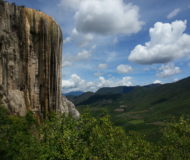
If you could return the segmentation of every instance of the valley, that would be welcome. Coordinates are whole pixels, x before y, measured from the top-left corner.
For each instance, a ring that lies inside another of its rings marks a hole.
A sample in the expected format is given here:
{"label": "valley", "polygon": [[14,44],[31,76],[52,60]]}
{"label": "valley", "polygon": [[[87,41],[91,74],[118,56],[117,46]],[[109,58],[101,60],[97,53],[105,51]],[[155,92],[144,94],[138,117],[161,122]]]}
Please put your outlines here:
{"label": "valley", "polygon": [[123,86],[124,87],[103,88],[94,93],[88,92],[78,96],[66,96],[76,105],[78,110],[82,113],[90,112],[94,117],[100,117],[107,114],[111,116],[111,120],[117,125],[122,126],[127,131],[138,131],[150,137],[152,136],[154,138],[157,130],[165,126],[169,122],[174,121],[181,116],[188,116],[190,113],[190,78],[188,77],[177,82],[166,84],[159,84],[144,86],[127,87]]}

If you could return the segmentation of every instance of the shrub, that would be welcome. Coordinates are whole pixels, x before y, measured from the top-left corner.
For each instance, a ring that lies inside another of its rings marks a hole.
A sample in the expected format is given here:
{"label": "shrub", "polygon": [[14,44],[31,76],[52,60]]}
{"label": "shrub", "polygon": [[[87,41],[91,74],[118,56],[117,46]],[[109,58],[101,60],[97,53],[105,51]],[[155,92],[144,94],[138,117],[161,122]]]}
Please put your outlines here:
{"label": "shrub", "polygon": [[137,160],[180,160],[185,160],[190,159],[190,125],[188,120],[181,118],[179,122],[170,124],[163,131],[163,135],[159,144],[153,144],[145,140],[145,139],[141,134],[134,132],[129,132],[127,135],[122,128],[114,126],[111,122],[109,116],[105,116],[100,118],[94,118],[87,114],[81,116],[80,120],[75,120],[70,117],[61,116],[54,113],[49,116],[49,119],[40,124],[37,124],[32,113],[28,113],[26,117],[20,117],[11,115],[4,109],[0,107],[0,156],[2,160],[24,160],[28,159],[33,160]]}

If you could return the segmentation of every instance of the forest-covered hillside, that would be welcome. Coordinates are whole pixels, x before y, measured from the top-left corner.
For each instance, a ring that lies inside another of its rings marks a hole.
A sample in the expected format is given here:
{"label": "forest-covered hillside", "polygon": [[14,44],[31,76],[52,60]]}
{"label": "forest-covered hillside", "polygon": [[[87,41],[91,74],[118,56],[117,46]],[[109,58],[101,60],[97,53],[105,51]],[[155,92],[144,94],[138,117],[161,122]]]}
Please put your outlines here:
{"label": "forest-covered hillside", "polygon": [[166,122],[181,116],[190,114],[190,78],[187,78],[174,83],[165,84],[161,85],[154,85],[130,87],[121,87],[107,88],[103,88],[99,90],[95,93],[86,93],[77,97],[71,98],[77,106],[81,113],[90,112],[94,116],[98,117],[105,113],[110,115],[113,122],[117,125],[123,126],[127,131],[130,127],[131,130],[136,130],[141,132],[153,134],[161,127],[165,126]]}
{"label": "forest-covered hillside", "polygon": [[190,160],[190,126],[189,121],[182,118],[177,122],[173,123],[168,123],[166,127],[161,130],[161,137],[158,143],[148,141],[137,132],[130,132],[126,134],[122,128],[114,126],[110,121],[108,116],[98,118],[94,118],[88,115],[82,115],[79,120],[75,120],[69,117],[58,115],[52,113],[49,117],[49,119],[39,124],[33,117],[33,113],[28,113],[26,117],[21,117],[10,115],[4,108],[0,108],[0,154],[1,160],[56,160],[132,160],[136,159],[143,160]]}

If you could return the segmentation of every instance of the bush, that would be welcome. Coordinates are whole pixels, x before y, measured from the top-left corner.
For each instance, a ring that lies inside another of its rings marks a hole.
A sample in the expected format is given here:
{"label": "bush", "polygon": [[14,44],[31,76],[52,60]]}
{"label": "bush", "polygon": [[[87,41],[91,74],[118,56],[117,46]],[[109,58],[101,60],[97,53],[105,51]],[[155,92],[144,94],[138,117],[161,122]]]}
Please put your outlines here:
{"label": "bush", "polygon": [[127,135],[122,128],[114,126],[111,122],[109,116],[105,116],[100,118],[94,118],[87,114],[81,116],[80,120],[75,120],[70,117],[68,117],[52,114],[49,119],[38,125],[33,117],[32,113],[28,113],[26,117],[21,117],[9,115],[6,109],[0,108],[0,156],[2,160],[80,160],[162,160],[171,160],[190,159],[190,126],[187,120],[182,119],[177,123],[173,123],[163,130],[163,135],[160,144],[153,144],[145,140],[140,134],[133,132],[129,132]]}
{"label": "bush", "polygon": [[168,127],[167,127],[163,129],[163,133],[162,140],[160,146],[162,146],[161,152],[163,153],[163,159],[182,160],[189,160],[190,158],[190,125],[189,120],[184,118],[185,117],[181,117],[178,123],[174,122],[169,124]]}
{"label": "bush", "polygon": [[28,156],[32,158],[30,159],[35,159],[39,158],[37,153],[40,145],[39,145],[37,140],[35,136],[32,135],[32,128],[33,128],[35,124],[32,124],[29,117],[31,113],[30,113],[25,117],[23,118],[9,115],[7,111],[4,109],[0,107],[0,156],[2,160],[26,160]]}

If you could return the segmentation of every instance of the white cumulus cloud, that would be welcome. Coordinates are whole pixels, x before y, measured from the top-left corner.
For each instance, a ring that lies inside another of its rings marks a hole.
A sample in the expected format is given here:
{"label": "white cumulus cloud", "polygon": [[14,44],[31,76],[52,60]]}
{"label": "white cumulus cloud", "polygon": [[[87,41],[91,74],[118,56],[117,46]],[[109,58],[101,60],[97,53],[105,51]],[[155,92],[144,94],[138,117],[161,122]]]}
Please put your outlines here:
{"label": "white cumulus cloud", "polygon": [[77,91],[95,91],[100,88],[105,87],[125,86],[131,86],[133,85],[131,77],[124,77],[121,79],[107,79],[102,76],[99,77],[97,81],[87,81],[83,79],[78,75],[76,74],[72,74],[70,78],[71,79],[66,80],[62,80],[62,84],[63,90],[64,92]]}
{"label": "white cumulus cloud", "polygon": [[137,45],[131,52],[128,58],[131,61],[141,64],[145,64],[164,63],[169,62],[171,61],[187,55],[190,54],[190,35],[183,32],[186,30],[186,25],[187,21],[175,21],[171,23],[165,23],[159,22],[155,23],[154,27],[149,30],[150,37],[150,41],[146,43],[144,44],[146,45]]}
{"label": "white cumulus cloud", "polygon": [[156,80],[152,83],[155,84],[162,84],[162,81],[158,80]]}
{"label": "white cumulus cloud", "polygon": [[82,50],[84,51],[79,52],[76,57],[77,60],[82,60],[87,59],[91,56],[91,52],[86,50]]}
{"label": "white cumulus cloud", "polygon": [[[65,44],[70,42],[74,41],[81,47],[85,47],[89,45],[93,40],[94,39],[94,35],[89,33],[84,33],[86,34],[80,33],[76,30],[76,29],[75,27],[72,31],[70,36],[65,38],[64,42]],[[94,46],[95,45],[91,46],[94,47]]]}
{"label": "white cumulus cloud", "polygon": [[129,34],[136,33],[141,30],[143,23],[143,22],[139,20],[139,9],[137,6],[130,3],[128,4],[126,3],[122,0],[62,0],[60,4],[62,7],[66,8],[70,7],[74,11],[75,15],[74,17],[77,31],[84,33],[92,33],[104,35],[109,34],[118,34],[122,33],[125,34]]}
{"label": "white cumulus cloud", "polygon": [[159,69],[159,73],[158,71],[157,76],[164,78],[177,74],[181,72],[181,71],[180,67],[176,66],[172,63],[168,63],[170,64],[162,65]]}
{"label": "white cumulus cloud", "polygon": [[68,60],[63,60],[62,65],[62,67],[71,66],[72,64],[73,63]]}
{"label": "white cumulus cloud", "polygon": [[128,77],[124,77],[120,80],[106,79],[102,76],[98,78],[100,79],[99,80],[97,84],[97,88],[108,87],[124,86],[131,86],[134,84],[131,82],[132,78],[127,76]]}
{"label": "white cumulus cloud", "polygon": [[99,64],[98,67],[100,69],[106,69],[107,68],[107,64]]}
{"label": "white cumulus cloud", "polygon": [[131,72],[133,69],[132,67],[128,65],[121,64],[117,66],[117,69],[118,73],[123,73],[123,74]]}
{"label": "white cumulus cloud", "polygon": [[80,78],[81,77],[76,74],[72,74],[70,78],[71,79],[66,80],[62,80],[62,84],[63,90],[67,92],[72,91],[77,91],[81,90],[84,91],[93,90],[94,88],[95,87],[93,82],[88,82]]}
{"label": "white cumulus cloud", "polygon": [[170,19],[178,15],[181,10],[180,8],[177,8],[175,9],[167,15],[167,19]]}
{"label": "white cumulus cloud", "polygon": [[65,54],[63,58],[62,65],[63,69],[65,67],[72,66],[72,65],[77,63],[78,62],[82,62],[87,60],[90,59],[90,58],[92,54],[92,50],[81,50],[81,51],[75,54],[76,55],[71,55],[67,53],[68,54]]}
{"label": "white cumulus cloud", "polygon": [[72,38],[70,37],[66,37],[63,42],[64,44],[68,43],[72,41]]}

